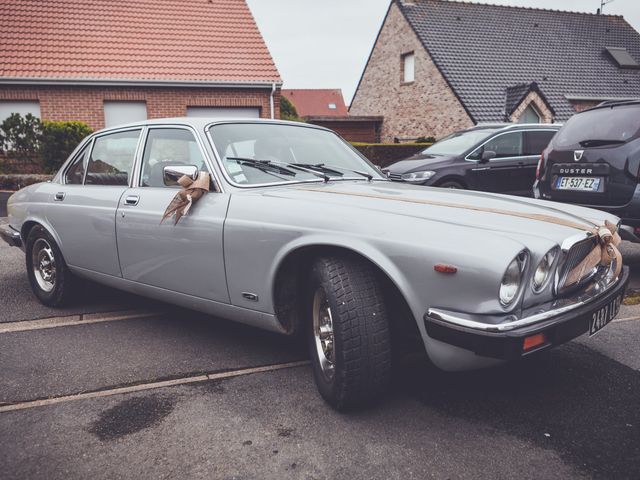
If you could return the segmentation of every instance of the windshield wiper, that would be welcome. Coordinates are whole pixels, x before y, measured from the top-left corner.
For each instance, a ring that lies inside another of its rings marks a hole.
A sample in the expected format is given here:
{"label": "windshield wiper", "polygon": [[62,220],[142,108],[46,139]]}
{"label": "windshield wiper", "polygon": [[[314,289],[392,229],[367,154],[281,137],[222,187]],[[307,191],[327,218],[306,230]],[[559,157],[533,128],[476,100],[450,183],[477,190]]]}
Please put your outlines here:
{"label": "windshield wiper", "polygon": [[315,170],[326,173],[330,173],[336,175],[343,176],[343,173],[335,169],[326,167],[323,163],[314,164],[302,163],[291,163],[289,165],[307,168],[308,169]]}
{"label": "windshield wiper", "polygon": [[269,160],[265,160],[255,159],[244,157],[224,157],[228,160],[235,161],[240,164],[246,164],[255,168],[259,169],[263,171],[270,171],[279,173],[291,176],[295,176],[297,173],[290,169],[273,162]]}
{"label": "windshield wiper", "polygon": [[323,179],[325,183],[329,181],[330,177],[323,173],[319,173],[319,172],[298,164],[275,161],[263,159],[255,159],[244,157],[225,157],[226,159],[235,161],[241,164],[245,163],[246,164],[265,171],[270,168],[272,171],[288,175],[295,176],[296,174],[293,169],[306,172]]}
{"label": "windshield wiper", "polygon": [[625,141],[621,140],[591,139],[589,140],[584,140],[579,142],[580,146],[585,147],[594,147],[610,145],[618,145],[626,143]]}
{"label": "windshield wiper", "polygon": [[296,165],[300,165],[305,166],[308,168],[316,167],[314,168],[321,168],[327,172],[333,172],[342,175],[341,173],[333,169],[338,169],[344,171],[357,174],[361,176],[366,177],[368,181],[372,181],[373,177],[372,175],[362,171],[350,169],[334,165],[326,165],[323,163],[313,165],[311,164],[293,164]]}

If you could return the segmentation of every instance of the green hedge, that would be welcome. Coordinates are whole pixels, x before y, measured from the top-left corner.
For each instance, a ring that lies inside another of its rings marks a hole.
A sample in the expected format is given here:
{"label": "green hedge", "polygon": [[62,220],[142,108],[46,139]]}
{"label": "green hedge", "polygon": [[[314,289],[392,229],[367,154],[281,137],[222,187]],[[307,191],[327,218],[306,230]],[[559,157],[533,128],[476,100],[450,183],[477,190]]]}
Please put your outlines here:
{"label": "green hedge", "polygon": [[13,113],[0,124],[0,151],[8,157],[17,158],[36,157],[42,172],[49,173],[57,171],[68,156],[84,138],[93,131],[86,123],[75,121],[42,121],[30,114],[23,117],[17,113]]}
{"label": "green hedge", "polygon": [[51,180],[53,176],[52,175],[28,174],[10,174],[8,175],[0,175],[0,190],[16,191],[27,186],[37,183],[44,182]]}
{"label": "green hedge", "polygon": [[373,163],[378,166],[383,168],[395,162],[409,157],[427,148],[432,143],[393,143],[389,144],[352,142],[351,144],[361,153]]}
{"label": "green hedge", "polygon": [[40,150],[42,166],[44,172],[51,173],[58,170],[70,154],[85,137],[93,132],[87,124],[77,121],[58,122],[50,121],[44,121],[43,124],[41,146]]}

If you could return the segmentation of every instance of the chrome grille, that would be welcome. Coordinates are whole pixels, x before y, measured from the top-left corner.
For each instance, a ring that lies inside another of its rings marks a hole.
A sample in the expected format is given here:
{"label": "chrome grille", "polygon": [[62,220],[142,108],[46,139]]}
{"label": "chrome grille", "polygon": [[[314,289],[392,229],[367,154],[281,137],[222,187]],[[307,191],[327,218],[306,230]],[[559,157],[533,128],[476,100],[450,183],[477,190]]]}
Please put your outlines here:
{"label": "chrome grille", "polygon": [[[559,271],[557,286],[557,292],[562,293],[565,289],[565,283],[569,274],[593,249],[596,245],[597,239],[594,237],[590,237],[579,242],[573,245],[565,255],[564,260]],[[596,271],[590,271],[581,279],[575,284],[569,287],[580,285],[593,276]]]}
{"label": "chrome grille", "polygon": [[393,173],[389,172],[388,174],[388,178],[393,181],[403,181],[402,176],[402,174],[397,173]]}

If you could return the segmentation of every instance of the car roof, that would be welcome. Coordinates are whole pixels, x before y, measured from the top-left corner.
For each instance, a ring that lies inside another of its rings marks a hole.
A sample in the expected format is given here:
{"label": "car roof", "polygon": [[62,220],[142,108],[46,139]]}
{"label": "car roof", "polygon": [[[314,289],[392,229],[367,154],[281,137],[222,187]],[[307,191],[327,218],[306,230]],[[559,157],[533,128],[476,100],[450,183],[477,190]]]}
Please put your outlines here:
{"label": "car roof", "polygon": [[319,126],[306,123],[288,121],[271,119],[251,118],[225,117],[170,117],[168,118],[160,118],[122,124],[109,127],[99,130],[97,133],[136,127],[163,125],[182,125],[189,126],[197,130],[202,130],[209,125],[219,123],[257,123],[302,126],[316,129],[327,130],[326,128]]}
{"label": "car roof", "polygon": [[584,110],[583,112],[601,109],[606,108],[611,108],[619,106],[640,105],[640,99],[631,99],[629,100],[617,100],[605,101],[601,103],[594,107]]}
{"label": "car roof", "polygon": [[464,131],[488,130],[503,131],[527,129],[527,130],[534,129],[560,129],[563,125],[560,123],[506,123],[480,123],[475,126]]}

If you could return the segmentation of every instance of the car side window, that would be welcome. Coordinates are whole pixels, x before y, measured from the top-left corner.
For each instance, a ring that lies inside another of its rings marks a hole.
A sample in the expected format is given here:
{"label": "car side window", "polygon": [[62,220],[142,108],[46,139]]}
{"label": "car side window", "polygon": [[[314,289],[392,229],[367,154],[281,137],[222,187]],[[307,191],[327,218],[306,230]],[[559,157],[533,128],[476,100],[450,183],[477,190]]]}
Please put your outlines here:
{"label": "car side window", "polygon": [[497,154],[495,158],[505,158],[521,156],[523,155],[523,136],[522,132],[514,132],[500,135],[499,135],[488,141],[483,148],[483,152],[489,151],[493,151]]}
{"label": "car side window", "polygon": [[556,132],[554,131],[546,131],[529,131],[525,133],[526,138],[525,147],[525,155],[530,156],[536,156],[541,154],[543,150],[547,147]]}
{"label": "car side window", "polygon": [[201,171],[208,171],[203,155],[193,133],[189,130],[177,128],[157,128],[149,130],[143,157],[142,172],[140,186],[145,187],[166,187],[164,180],[164,167],[179,165],[194,165]]}
{"label": "car side window", "polygon": [[82,184],[83,182],[86,169],[90,142],[76,155],[76,156],[66,171],[64,178],[65,184]]}
{"label": "car side window", "polygon": [[127,186],[133,167],[136,150],[141,130],[127,131],[104,135],[95,139],[89,162],[87,169],[85,184],[92,185],[108,185]]}

